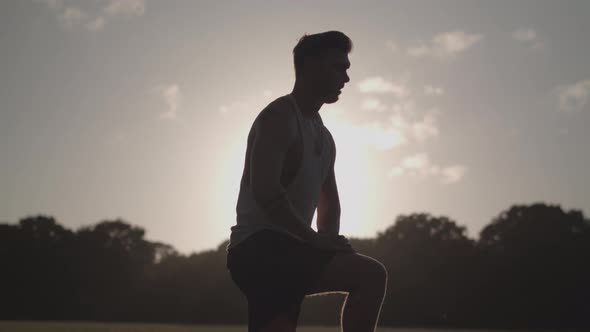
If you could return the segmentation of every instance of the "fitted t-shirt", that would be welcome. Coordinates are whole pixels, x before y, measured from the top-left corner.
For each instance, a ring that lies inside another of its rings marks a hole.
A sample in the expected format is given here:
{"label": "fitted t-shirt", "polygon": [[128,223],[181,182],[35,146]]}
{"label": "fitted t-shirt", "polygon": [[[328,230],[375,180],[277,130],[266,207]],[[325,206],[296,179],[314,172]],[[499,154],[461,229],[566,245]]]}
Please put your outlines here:
{"label": "fitted t-shirt", "polygon": [[[324,125],[319,112],[315,118],[304,117],[292,95],[288,94],[276,99],[272,104],[283,98],[287,100],[286,104],[291,111],[293,121],[296,121],[300,140],[302,144],[301,158],[298,169],[290,183],[285,188],[287,197],[293,205],[296,211],[304,222],[310,227],[318,204],[320,190],[329,173],[335,147],[334,141],[329,131]],[[242,178],[236,208],[236,224],[231,227],[230,241],[226,249],[229,250],[250,236],[261,230],[271,230],[287,234],[296,239],[301,240],[281,226],[273,222],[255,200],[249,182]],[[253,135],[258,116],[253,124],[249,135]],[[243,177],[250,176],[244,172]]]}

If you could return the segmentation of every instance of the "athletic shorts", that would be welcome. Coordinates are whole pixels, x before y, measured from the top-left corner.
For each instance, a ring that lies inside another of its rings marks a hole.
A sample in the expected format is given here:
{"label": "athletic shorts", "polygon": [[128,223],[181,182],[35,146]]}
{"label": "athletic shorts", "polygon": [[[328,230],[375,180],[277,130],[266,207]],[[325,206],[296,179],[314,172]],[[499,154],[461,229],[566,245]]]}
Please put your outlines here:
{"label": "athletic shorts", "polygon": [[257,332],[269,323],[281,313],[287,313],[291,322],[296,326],[299,315],[302,301],[327,264],[336,253],[313,248],[308,244],[297,240],[285,234],[270,230],[263,230],[255,233],[227,252],[227,267],[234,282],[246,297],[248,302],[248,332]]}

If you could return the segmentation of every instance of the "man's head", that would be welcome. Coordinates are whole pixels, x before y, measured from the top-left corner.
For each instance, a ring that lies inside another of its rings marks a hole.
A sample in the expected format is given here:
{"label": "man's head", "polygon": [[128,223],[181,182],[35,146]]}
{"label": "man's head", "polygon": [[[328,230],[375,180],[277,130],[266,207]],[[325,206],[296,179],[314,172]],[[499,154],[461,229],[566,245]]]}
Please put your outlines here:
{"label": "man's head", "polygon": [[293,51],[296,80],[309,87],[314,94],[325,103],[333,103],[338,100],[338,96],[345,83],[350,80],[346,72],[350,65],[348,54],[352,51],[353,45],[351,40],[344,33],[337,31],[329,31],[321,33],[303,36],[299,40]]}

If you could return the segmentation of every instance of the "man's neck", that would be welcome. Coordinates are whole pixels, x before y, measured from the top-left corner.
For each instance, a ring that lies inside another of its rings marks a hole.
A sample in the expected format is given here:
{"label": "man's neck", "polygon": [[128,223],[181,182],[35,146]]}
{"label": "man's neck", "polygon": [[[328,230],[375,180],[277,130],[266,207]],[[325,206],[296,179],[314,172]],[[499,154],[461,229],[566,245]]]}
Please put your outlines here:
{"label": "man's neck", "polygon": [[319,101],[314,95],[305,89],[300,85],[296,83],[291,94],[294,98],[303,116],[307,117],[312,118],[317,116],[324,102]]}

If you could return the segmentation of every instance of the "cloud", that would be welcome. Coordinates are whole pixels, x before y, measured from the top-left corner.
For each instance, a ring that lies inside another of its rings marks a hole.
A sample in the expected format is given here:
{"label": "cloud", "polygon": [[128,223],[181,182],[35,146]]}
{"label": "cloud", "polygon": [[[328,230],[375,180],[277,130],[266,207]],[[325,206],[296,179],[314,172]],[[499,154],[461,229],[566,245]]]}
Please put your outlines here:
{"label": "cloud", "polygon": [[[71,28],[77,26],[85,27],[87,30],[96,32],[103,29],[108,22],[118,16],[125,17],[142,16],[145,12],[145,0],[100,0],[95,2],[87,1],[81,1],[76,3],[77,6],[65,6],[64,0],[33,0],[34,2],[43,4],[53,11],[59,12],[58,19],[65,28]],[[98,6],[94,5],[98,2]]]}
{"label": "cloud", "polygon": [[426,85],[424,88],[424,94],[427,96],[440,96],[444,94],[444,90],[442,88],[429,85]]}
{"label": "cloud", "polygon": [[559,95],[559,110],[563,112],[578,112],[584,109],[588,102],[588,98],[590,94],[590,80],[583,80],[576,83],[570,85],[558,87],[557,91]]}
{"label": "cloud", "polygon": [[441,112],[435,108],[430,110],[420,117],[415,110],[415,103],[411,100],[403,103],[395,104],[392,108],[392,114],[389,118],[389,123],[406,137],[411,137],[419,142],[423,142],[429,139],[438,137],[440,132],[437,119]]}
{"label": "cloud", "polygon": [[404,114],[405,113],[401,112],[396,111],[390,116],[389,120],[391,125],[401,131],[407,131],[410,127],[411,129],[411,124],[410,122]]}
{"label": "cloud", "polygon": [[536,31],[532,28],[521,28],[512,32],[512,38],[517,41],[526,44],[530,45],[533,49],[539,49],[544,47],[544,42],[537,40],[539,39]]}
{"label": "cloud", "polygon": [[410,99],[406,99],[406,100],[399,101],[393,104],[391,108],[392,112],[396,114],[404,114],[408,115],[416,113],[415,112],[416,108],[414,100]]}
{"label": "cloud", "polygon": [[418,153],[407,157],[403,159],[400,165],[393,167],[389,173],[389,177],[396,176],[401,176],[406,174],[413,176],[425,177],[434,175],[438,174],[440,170],[438,166],[431,164],[428,155],[425,153]]}
{"label": "cloud", "polygon": [[157,92],[164,101],[167,106],[166,111],[160,114],[160,118],[165,119],[173,119],[177,118],[177,113],[178,111],[181,94],[178,84],[171,84],[167,85],[161,85],[155,89]]}
{"label": "cloud", "polygon": [[403,160],[402,165],[405,169],[410,169],[417,170],[421,172],[428,172],[432,171],[428,169],[428,167],[430,163],[428,156],[424,153],[418,153],[418,154],[411,156],[407,157]]}
{"label": "cloud", "polygon": [[388,150],[405,144],[407,141],[406,135],[400,130],[394,126],[386,127],[381,123],[376,121],[371,123],[358,126],[354,137],[357,137],[363,144],[374,147],[379,150]]}
{"label": "cloud", "polygon": [[399,47],[394,41],[388,40],[387,40],[385,44],[386,48],[393,53],[397,53],[399,51]]}
{"label": "cloud", "polygon": [[[230,114],[233,116],[237,115],[256,116],[260,112],[273,100],[278,97],[273,97],[273,91],[266,89],[257,94],[251,95],[245,98],[237,99],[232,102],[228,104],[224,104],[219,107],[218,112],[223,116]],[[253,118],[249,120],[253,122]]]}
{"label": "cloud", "polygon": [[407,144],[413,140],[423,142],[427,140],[439,136],[439,131],[436,121],[436,117],[440,113],[436,110],[429,111],[421,120],[414,120],[415,114],[402,111],[391,111],[391,115],[385,120],[360,123],[347,118],[344,112],[336,112],[332,108],[323,112],[322,117],[331,130],[341,137],[355,137],[356,144],[384,151],[390,150]]}
{"label": "cloud", "polygon": [[427,56],[430,51],[428,47],[424,45],[419,45],[421,46],[416,46],[408,47],[406,50],[407,54],[411,56],[418,57]]}
{"label": "cloud", "polygon": [[411,56],[416,57],[430,57],[440,59],[446,59],[451,58],[467,50],[480,41],[483,37],[482,35],[466,33],[462,31],[453,31],[435,35],[432,39],[430,43],[426,44],[422,43],[407,48],[406,53]]}
{"label": "cloud", "polygon": [[145,0],[111,0],[109,4],[104,8],[104,12],[109,15],[114,16],[120,15],[123,16],[142,16],[145,11]]}
{"label": "cloud", "polygon": [[70,28],[75,25],[83,22],[88,19],[88,14],[84,11],[77,7],[66,7],[63,12],[59,17],[59,19],[65,27]]}
{"label": "cloud", "polygon": [[359,90],[363,93],[390,93],[400,98],[408,97],[409,93],[409,89],[401,83],[397,82],[388,81],[381,77],[377,76],[367,78],[358,83]]}
{"label": "cloud", "polygon": [[[365,111],[372,111],[380,113],[387,112],[390,114],[385,122],[381,121],[379,126],[373,125],[369,128],[379,133],[374,135],[375,141],[382,139],[386,142],[391,142],[384,144],[371,144],[380,148],[392,148],[407,143],[412,139],[418,142],[423,142],[439,136],[440,132],[438,125],[438,117],[441,113],[437,108],[433,108],[424,113],[418,112],[414,99],[412,91],[407,85],[397,82],[393,82],[387,81],[381,77],[372,77],[364,80],[359,83],[359,89],[365,93],[392,93],[400,98],[389,107],[379,99],[374,97],[365,98],[361,105],[361,109]],[[427,94],[441,95],[443,92],[442,88],[427,86],[425,90]],[[382,137],[391,137],[386,140]],[[363,131],[362,135],[368,134]]]}
{"label": "cloud", "polygon": [[95,19],[96,20],[90,21],[86,24],[86,28],[92,31],[96,31],[101,30],[104,26],[106,21],[105,20],[102,16],[100,16]]}
{"label": "cloud", "polygon": [[375,111],[380,113],[386,110],[387,108],[379,99],[375,98],[366,98],[368,99],[364,99],[361,105],[361,109],[363,110],[370,111]]}
{"label": "cloud", "polygon": [[[347,148],[365,150],[369,148],[385,151],[398,147],[407,143],[407,137],[403,130],[389,123],[384,123],[380,121],[374,121],[363,123],[359,123],[348,117],[348,114],[338,106],[326,105],[322,108],[321,116],[326,127],[330,130],[336,141],[346,141],[349,147]],[[357,148],[351,147],[353,144]]]}
{"label": "cloud", "polygon": [[441,184],[450,184],[458,182],[465,176],[467,169],[464,165],[455,165],[443,167],[432,163],[429,157],[426,153],[422,152],[404,158],[400,164],[391,168],[387,175],[389,179],[406,175],[423,179],[430,177],[437,178]]}
{"label": "cloud", "polygon": [[[323,121],[335,137],[346,139],[355,136],[354,143],[346,143],[358,145],[362,149],[372,148],[377,150],[386,151],[405,145],[414,140],[421,142],[439,135],[436,119],[440,112],[434,109],[421,116],[415,111],[415,103],[411,98],[401,99],[391,106],[384,104],[380,98],[370,97],[364,100],[361,108],[370,111],[382,112],[387,117],[383,120],[377,120],[360,123],[347,113],[338,105],[324,105],[321,114]],[[217,111],[222,117],[231,117],[232,121],[226,122],[233,124],[250,123],[263,108],[276,98],[270,90],[264,90],[259,93],[240,98],[229,103],[220,105]],[[406,88],[406,94],[410,94],[410,90]],[[244,130],[248,128],[240,128],[234,130]]]}
{"label": "cloud", "polygon": [[512,37],[516,40],[518,41],[525,42],[534,40],[537,36],[535,30],[531,28],[522,28],[517,30],[516,30],[512,33]]}
{"label": "cloud", "polygon": [[413,123],[411,127],[413,136],[419,141],[424,141],[430,138],[439,136],[439,130],[437,125],[437,121],[436,116],[441,113],[436,109],[434,109],[425,114],[422,120],[417,122]]}
{"label": "cloud", "polygon": [[459,165],[454,165],[456,166],[452,166],[446,167],[441,170],[442,180],[441,180],[443,184],[450,184],[455,183],[459,181],[464,177],[467,170],[466,167]]}

